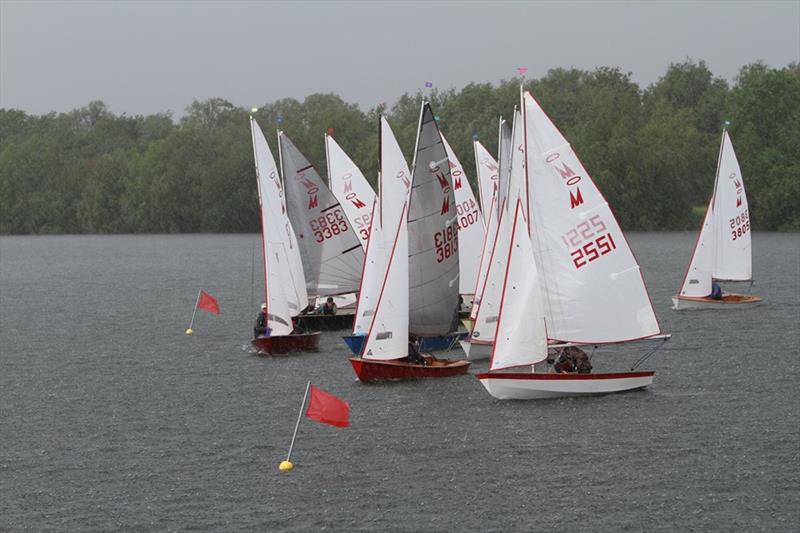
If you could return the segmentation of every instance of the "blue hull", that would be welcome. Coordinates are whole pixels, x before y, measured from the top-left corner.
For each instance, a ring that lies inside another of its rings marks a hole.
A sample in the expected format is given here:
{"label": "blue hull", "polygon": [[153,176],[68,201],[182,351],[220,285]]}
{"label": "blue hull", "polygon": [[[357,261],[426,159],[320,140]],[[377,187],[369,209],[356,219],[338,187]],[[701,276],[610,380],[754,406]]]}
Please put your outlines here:
{"label": "blue hull", "polygon": [[[457,345],[457,341],[466,338],[468,332],[462,332],[444,336],[420,337],[420,352],[439,351],[446,350]],[[343,337],[344,341],[351,350],[354,355],[361,355],[366,336],[364,335],[349,335]]]}

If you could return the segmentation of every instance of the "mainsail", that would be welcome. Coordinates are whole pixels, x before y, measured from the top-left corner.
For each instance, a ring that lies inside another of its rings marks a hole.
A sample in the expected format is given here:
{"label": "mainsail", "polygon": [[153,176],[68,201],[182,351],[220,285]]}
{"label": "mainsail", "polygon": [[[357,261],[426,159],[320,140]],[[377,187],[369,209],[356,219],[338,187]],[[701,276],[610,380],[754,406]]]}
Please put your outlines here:
{"label": "mainsail", "polygon": [[410,317],[409,331],[416,335],[445,335],[458,328],[459,284],[458,237],[457,216],[448,157],[432,111],[428,103],[422,103],[414,161],[412,185],[408,210]]}
{"label": "mainsail", "polygon": [[267,306],[268,325],[272,335],[289,335],[292,331],[292,316],[299,313],[301,301],[304,308],[307,300],[299,255],[293,232],[285,212],[282,197],[282,189],[275,162],[263,133],[253,117],[250,121],[259,196],[264,268],[265,302]]}
{"label": "mainsail", "polygon": [[523,98],[527,182],[530,189],[532,240],[544,298],[544,311],[549,338],[584,344],[611,343],[645,338],[658,334],[660,329],[638,265],[610,208],[569,144],[530,94],[526,93]]}
{"label": "mainsail", "polygon": [[331,136],[326,135],[325,139],[329,184],[332,193],[338,200],[351,226],[355,231],[361,244],[365,248],[368,241],[372,207],[376,196],[374,191],[360,170]]}
{"label": "mainsail", "polygon": [[282,131],[278,133],[287,199],[289,218],[297,234],[306,278],[307,291],[312,297],[357,292],[364,257],[363,250],[340,205],[311,164]]}
{"label": "mainsail", "polygon": [[477,280],[481,249],[485,234],[483,216],[479,208],[471,187],[460,162],[443,134],[442,139],[449,161],[458,218],[458,258],[460,271],[459,278],[459,294],[473,294]]}

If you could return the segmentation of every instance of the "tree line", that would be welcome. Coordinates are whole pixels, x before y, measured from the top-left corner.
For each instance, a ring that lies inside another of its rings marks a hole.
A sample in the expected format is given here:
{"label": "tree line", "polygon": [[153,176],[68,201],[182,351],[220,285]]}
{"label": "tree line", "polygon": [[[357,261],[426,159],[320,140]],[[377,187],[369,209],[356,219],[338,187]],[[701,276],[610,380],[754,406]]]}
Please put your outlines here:
{"label": "tree line", "polygon": [[[532,92],[575,149],[626,230],[696,229],[712,189],[722,128],[727,123],[744,176],[755,230],[800,230],[800,67],[796,63],[777,69],[758,63],[743,66],[732,85],[713,75],[703,60],[671,64],[659,80],[643,90],[618,68],[603,67],[593,70],[553,69],[540,79],[524,80],[524,88]],[[178,122],[168,113],[139,116],[115,115],[100,101],[70,112],[37,116],[13,109],[0,109],[0,234],[238,232],[258,232],[258,201],[248,118],[251,111],[216,98],[192,103]],[[325,177],[324,132],[329,131],[374,185],[377,172],[378,115],[386,115],[411,162],[422,93],[402,95],[390,108],[383,104],[365,112],[334,94],[313,94],[301,101],[289,98],[266,104],[253,113],[276,151],[274,131],[282,128]],[[470,84],[460,90],[432,91],[427,94],[444,132],[475,187],[475,166],[472,141],[475,137],[496,155],[498,116],[510,117],[520,95],[518,78],[496,84]]]}

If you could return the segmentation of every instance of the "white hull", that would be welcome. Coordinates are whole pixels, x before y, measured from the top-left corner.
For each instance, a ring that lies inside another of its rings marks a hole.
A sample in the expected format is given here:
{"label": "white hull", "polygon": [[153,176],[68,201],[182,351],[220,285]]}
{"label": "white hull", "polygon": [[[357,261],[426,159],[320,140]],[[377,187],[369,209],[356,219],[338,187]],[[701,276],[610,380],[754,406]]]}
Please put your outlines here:
{"label": "white hull", "polygon": [[675,310],[704,309],[736,309],[744,307],[754,307],[762,302],[761,297],[733,294],[729,294],[725,293],[722,300],[716,300],[709,298],[691,298],[672,296],[673,308]]}
{"label": "white hull", "polygon": [[479,360],[488,360],[491,356],[493,344],[479,343],[472,343],[467,340],[462,340],[460,341],[461,346],[465,353],[467,359],[472,361]]}
{"label": "white hull", "polygon": [[654,372],[627,372],[612,374],[521,374],[517,373],[501,374],[478,374],[478,378],[489,393],[494,397],[501,400],[520,400],[543,399],[566,397],[599,395],[629,391],[645,388],[651,384],[654,376]]}

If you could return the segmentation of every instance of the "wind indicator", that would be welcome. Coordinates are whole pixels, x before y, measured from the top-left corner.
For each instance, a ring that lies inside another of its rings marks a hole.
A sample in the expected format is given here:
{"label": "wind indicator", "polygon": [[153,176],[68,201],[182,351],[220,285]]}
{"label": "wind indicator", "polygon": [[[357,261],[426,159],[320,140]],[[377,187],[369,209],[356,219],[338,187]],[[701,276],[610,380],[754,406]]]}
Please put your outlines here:
{"label": "wind indicator", "polygon": [[430,81],[426,81],[424,85],[426,88],[431,89],[433,87],[433,83]]}
{"label": "wind indicator", "polygon": [[528,67],[517,67],[517,71],[519,76],[524,78],[528,70]]}
{"label": "wind indicator", "polygon": [[278,115],[276,119],[276,121],[279,125],[282,124],[283,120],[284,120],[282,115]]}
{"label": "wind indicator", "polygon": [[258,109],[257,107],[252,107],[250,111],[251,111],[252,115],[253,114],[257,113]]}

